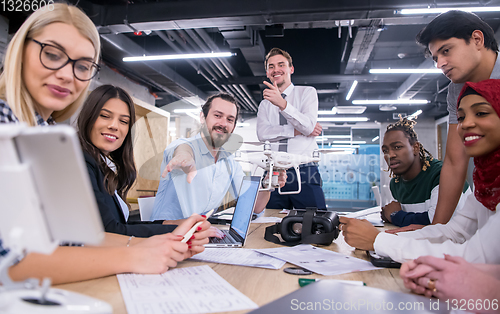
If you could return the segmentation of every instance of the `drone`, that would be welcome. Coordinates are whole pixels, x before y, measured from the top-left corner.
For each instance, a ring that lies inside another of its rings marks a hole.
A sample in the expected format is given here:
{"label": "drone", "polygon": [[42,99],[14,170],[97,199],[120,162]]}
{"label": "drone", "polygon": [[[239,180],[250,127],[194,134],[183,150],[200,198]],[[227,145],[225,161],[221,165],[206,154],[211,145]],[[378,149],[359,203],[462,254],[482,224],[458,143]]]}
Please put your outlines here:
{"label": "drone", "polygon": [[[297,194],[301,192],[301,179],[299,167],[302,164],[306,164],[312,162],[320,162],[320,152],[317,150],[314,151],[311,157],[307,156],[288,153],[280,151],[272,151],[270,142],[266,140],[263,151],[246,153],[246,158],[241,158],[241,151],[237,151],[235,154],[235,160],[242,162],[247,162],[258,166],[264,169],[270,174],[268,177],[267,182],[263,182],[263,186],[267,188],[261,188],[260,191],[271,191],[278,187],[278,193],[282,195],[291,194]],[[286,170],[293,167],[297,175],[298,187],[297,191],[290,191],[286,192],[282,191],[278,181],[279,171],[282,170]],[[247,144],[262,145],[262,143],[248,142],[244,142]]]}

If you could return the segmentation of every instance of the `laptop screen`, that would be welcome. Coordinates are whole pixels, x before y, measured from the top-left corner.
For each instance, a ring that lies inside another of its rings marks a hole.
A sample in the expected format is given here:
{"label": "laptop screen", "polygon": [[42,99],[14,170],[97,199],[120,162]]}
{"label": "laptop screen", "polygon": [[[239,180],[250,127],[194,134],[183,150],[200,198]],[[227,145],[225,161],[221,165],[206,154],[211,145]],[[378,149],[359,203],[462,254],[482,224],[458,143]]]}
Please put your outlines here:
{"label": "laptop screen", "polygon": [[235,231],[243,240],[246,235],[253,211],[254,204],[256,200],[257,193],[259,189],[260,185],[260,177],[245,177],[243,180],[240,191],[240,193],[234,212],[233,218],[231,224],[231,229]]}

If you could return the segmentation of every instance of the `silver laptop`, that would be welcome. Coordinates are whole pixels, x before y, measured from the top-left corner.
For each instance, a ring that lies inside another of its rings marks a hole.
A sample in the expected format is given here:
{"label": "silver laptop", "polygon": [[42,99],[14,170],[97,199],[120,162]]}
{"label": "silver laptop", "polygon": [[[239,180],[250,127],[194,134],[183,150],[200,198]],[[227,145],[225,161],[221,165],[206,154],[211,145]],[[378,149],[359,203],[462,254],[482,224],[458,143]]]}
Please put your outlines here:
{"label": "silver laptop", "polygon": [[252,218],[253,210],[255,205],[260,184],[260,176],[245,176],[240,189],[239,195],[229,230],[223,230],[225,237],[221,239],[217,238],[210,238],[209,243],[204,246],[206,247],[241,247],[244,245],[250,223]]}
{"label": "silver laptop", "polygon": [[310,313],[341,313],[350,314],[359,313],[382,314],[391,313],[391,310],[400,312],[404,311],[405,314],[413,313],[417,314],[426,313],[450,313],[443,301],[430,299],[423,296],[412,294],[390,291],[371,287],[354,285],[343,283],[333,280],[323,280],[308,285],[263,306],[249,313],[250,314],[265,314],[272,313],[289,314],[294,314],[313,307],[315,309]]}

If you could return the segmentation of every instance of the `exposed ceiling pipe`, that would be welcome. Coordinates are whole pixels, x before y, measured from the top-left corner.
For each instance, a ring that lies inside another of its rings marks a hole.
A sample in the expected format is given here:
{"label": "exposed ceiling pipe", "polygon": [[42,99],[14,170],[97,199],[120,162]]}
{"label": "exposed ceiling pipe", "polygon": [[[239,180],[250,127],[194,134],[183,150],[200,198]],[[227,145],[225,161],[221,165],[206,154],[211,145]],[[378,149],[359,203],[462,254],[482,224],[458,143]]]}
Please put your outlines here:
{"label": "exposed ceiling pipe", "polygon": [[[197,95],[202,98],[206,98],[206,94],[188,81],[164,63],[156,63],[152,64],[144,63],[145,66],[149,68],[155,73],[159,74],[175,83],[184,90],[187,95],[192,96]],[[116,35],[108,34],[100,34],[101,38],[130,56],[135,55],[140,55],[145,53],[144,48],[138,45],[124,35],[120,34]],[[157,81],[156,86],[161,86],[161,89],[180,99],[181,99],[187,96],[167,87]]]}
{"label": "exposed ceiling pipe", "polygon": [[[171,31],[167,31],[167,35],[172,37],[173,40],[179,45],[183,46],[185,49],[185,51],[177,47],[177,45],[173,42],[165,35],[160,31],[156,32],[155,33],[177,52],[184,53],[189,52],[188,49],[187,44],[185,44],[181,38],[175,32]],[[205,64],[200,64],[212,77],[213,80],[218,80],[219,77]],[[198,71],[199,67],[191,60],[186,60],[190,65]]]}
{"label": "exposed ceiling pipe", "polygon": [[[176,31],[167,31],[167,33],[171,33],[176,35],[173,35],[179,43],[185,47],[187,51],[189,51],[188,46],[189,44],[191,47],[192,51],[189,52],[199,51],[199,47],[191,37],[183,30],[178,30]],[[215,74],[213,79],[219,80],[219,78],[225,78],[225,76],[217,69],[213,63],[213,62],[209,61],[201,60],[202,64],[203,64],[207,67],[210,67],[211,71]],[[186,44],[184,40],[188,42]]]}
{"label": "exposed ceiling pipe", "polygon": [[[252,104],[250,100],[241,87],[237,85],[232,85],[233,87],[241,96],[246,102],[246,103],[251,105]],[[253,106],[251,106],[251,111],[253,111],[257,108],[253,108]]]}
{"label": "exposed ceiling pipe", "polygon": [[[196,43],[201,49],[203,51],[207,53],[211,52],[211,51],[207,46],[197,35],[192,29],[186,29],[188,30],[184,30]],[[215,65],[219,71],[223,74],[225,78],[229,78],[230,76],[228,72],[226,71],[224,67],[217,58],[212,58],[211,60]]]}
{"label": "exposed ceiling pipe", "polygon": [[245,109],[248,109],[247,106],[245,99],[241,96],[241,93],[233,86],[235,85],[227,85],[227,88],[231,90],[231,94],[232,94],[241,102],[245,104]]}
{"label": "exposed ceiling pipe", "polygon": [[233,89],[232,89],[230,85],[222,85],[222,86],[228,94],[234,95],[234,96],[238,101],[241,105],[241,107],[247,110],[249,110],[246,103],[245,103],[238,98],[240,97],[237,97],[237,93],[235,93]]}
{"label": "exposed ceiling pipe", "polygon": [[[210,50],[215,52],[219,52],[220,51],[218,47],[213,41],[204,29],[198,28],[193,30],[202,38],[207,45]],[[235,72],[230,65],[226,60],[219,60],[224,66],[228,72],[231,76],[235,76]]]}
{"label": "exposed ceiling pipe", "polygon": [[[409,98],[413,97],[416,93],[412,92],[408,94],[406,93],[410,92],[411,88],[419,82],[421,78],[427,74],[411,74],[398,88],[396,91],[392,93],[391,98],[392,99],[405,98]],[[425,59],[418,67],[418,69],[428,69],[433,67],[434,63],[432,59]]]}
{"label": "exposed ceiling pipe", "polygon": [[241,84],[239,85],[240,87],[245,93],[251,101],[252,104],[255,105],[255,110],[258,111],[258,106],[255,102],[247,87],[244,85]]}
{"label": "exposed ceiling pipe", "polygon": [[[225,90],[227,93],[228,89],[224,88],[224,90],[220,87],[208,77],[206,75],[203,71],[199,70],[195,63],[190,60],[187,60],[190,65],[212,85],[219,91],[222,92]],[[173,43],[166,35],[161,32],[156,32],[161,39],[163,40],[177,52],[184,52]],[[173,38],[178,44],[183,46],[187,51],[187,45],[177,33],[173,31],[167,31],[167,34]],[[218,78],[215,73],[208,68],[209,64],[201,64],[202,67],[212,76],[214,80],[217,80]],[[247,101],[246,99],[238,99],[243,103]],[[249,110],[248,105],[244,104],[245,109]],[[236,94],[231,90],[229,92],[232,94]],[[185,36],[186,40],[188,40],[188,36]]]}
{"label": "exposed ceiling pipe", "polygon": [[[257,107],[253,105],[252,98],[247,98],[245,91],[241,90],[239,86],[235,85],[228,85],[226,89],[230,93],[234,95],[239,101],[246,110],[253,111],[257,111]],[[201,49],[206,52],[210,51],[209,49],[197,35],[191,30],[179,30],[180,33],[184,34],[187,41],[189,41],[194,49],[197,45]],[[229,73],[226,73],[224,68],[220,61],[215,59],[211,59],[212,63],[216,68],[214,69],[216,73],[220,72],[221,78],[230,78]]]}
{"label": "exposed ceiling pipe", "polygon": [[[245,103],[246,110],[257,111],[257,106],[252,102],[252,98],[248,98],[243,90],[242,91],[238,85],[228,86],[232,91],[233,89],[233,94],[238,98],[239,98],[242,103]],[[203,40],[199,38],[195,31],[188,29],[189,30],[184,30],[187,35],[190,36],[193,41],[199,46],[202,51],[206,52],[217,51],[215,50],[211,50]],[[229,73],[234,73],[234,71],[228,70],[227,72],[227,68],[221,60],[215,59],[211,59],[211,60],[218,70],[223,74],[226,79],[234,76]]]}
{"label": "exposed ceiling pipe", "polygon": [[253,110],[246,102],[241,96],[233,87],[232,85],[222,85],[222,86],[226,91],[228,93],[233,95],[239,102],[244,109],[247,110],[253,111]]}
{"label": "exposed ceiling pipe", "polygon": [[[167,35],[166,35],[161,31],[155,31],[156,36],[157,35],[166,43],[177,52],[180,53],[186,53],[181,49],[173,42],[169,39]],[[216,84],[200,69],[198,67],[192,60],[186,60],[197,72],[199,74],[203,76],[213,87],[222,92],[222,89]]]}
{"label": "exposed ceiling pipe", "polygon": [[253,97],[252,97],[250,92],[247,86],[241,84],[237,85],[240,87],[249,98],[251,106],[257,111],[258,109],[258,105],[255,101]]}
{"label": "exposed ceiling pipe", "polygon": [[237,88],[236,85],[227,85],[230,90],[231,88],[232,92],[232,93],[236,98],[240,100],[243,105],[244,109],[251,111],[255,111],[254,110],[248,102],[248,98],[247,100],[242,94],[242,91]]}
{"label": "exposed ceiling pipe", "polygon": [[[213,41],[204,29],[198,28],[194,30],[196,31],[196,32],[204,41],[207,44],[211,51],[217,52],[221,52],[217,45]],[[221,64],[225,67],[229,74],[233,77],[238,77],[237,73],[230,64],[227,60],[221,59],[220,60]],[[248,95],[250,100],[250,104],[257,110],[258,109],[258,105],[253,98],[247,87],[241,84],[238,86],[243,89],[244,93]]]}
{"label": "exposed ceiling pipe", "polygon": [[203,76],[206,80],[220,92],[223,92],[223,90],[216,84],[204,73],[200,70],[198,70],[198,73]]}
{"label": "exposed ceiling pipe", "polygon": [[234,85],[233,83],[233,87],[240,93],[247,103],[247,104],[250,108],[251,111],[255,111],[255,113],[258,109],[258,107],[253,105],[253,98],[251,97],[247,97],[247,93],[244,90],[244,88],[241,88],[240,85]]}

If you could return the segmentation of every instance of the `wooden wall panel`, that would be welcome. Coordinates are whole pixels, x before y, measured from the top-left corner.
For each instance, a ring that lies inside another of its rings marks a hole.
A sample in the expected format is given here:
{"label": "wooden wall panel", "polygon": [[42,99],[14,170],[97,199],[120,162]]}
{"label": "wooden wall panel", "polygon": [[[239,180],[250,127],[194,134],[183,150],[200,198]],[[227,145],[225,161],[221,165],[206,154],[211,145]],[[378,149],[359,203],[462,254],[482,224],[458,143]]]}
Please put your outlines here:
{"label": "wooden wall panel", "polygon": [[142,192],[137,190],[152,190],[156,191],[158,189],[160,174],[160,169],[164,151],[169,142],[169,123],[170,117],[169,113],[153,106],[142,104],[136,102],[136,122],[133,128],[134,157],[138,173],[136,183],[132,189],[128,193],[128,198],[136,198],[142,195],[153,195],[153,192]]}

